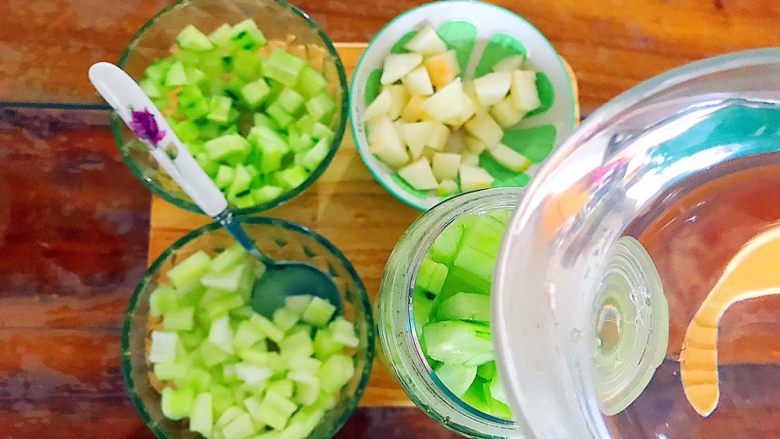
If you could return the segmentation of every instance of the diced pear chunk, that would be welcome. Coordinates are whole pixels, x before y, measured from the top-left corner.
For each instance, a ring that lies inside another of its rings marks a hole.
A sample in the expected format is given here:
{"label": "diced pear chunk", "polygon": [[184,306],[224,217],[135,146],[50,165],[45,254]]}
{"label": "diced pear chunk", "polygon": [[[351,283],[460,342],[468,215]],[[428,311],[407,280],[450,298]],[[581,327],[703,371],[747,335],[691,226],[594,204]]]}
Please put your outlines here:
{"label": "diced pear chunk", "polygon": [[488,148],[497,145],[503,137],[503,130],[489,114],[485,112],[481,112],[476,114],[470,121],[465,124],[465,128],[468,133],[480,140],[487,145]]}
{"label": "diced pear chunk", "polygon": [[500,102],[491,108],[490,113],[497,123],[503,128],[507,128],[517,124],[522,120],[526,113],[525,111],[517,109],[514,104],[513,100],[511,96],[507,96]]}
{"label": "diced pear chunk", "polygon": [[456,79],[459,73],[459,67],[455,50],[451,50],[444,53],[430,57],[425,60],[425,65],[433,85],[438,89],[446,86]]}
{"label": "diced pear chunk", "polygon": [[468,152],[461,155],[461,164],[477,166],[479,165],[479,156],[480,155]]}
{"label": "diced pear chunk", "polygon": [[509,92],[512,79],[511,73],[506,71],[500,71],[487,74],[474,80],[474,90],[479,100],[480,105],[486,107],[494,105],[502,101]]}
{"label": "diced pear chunk", "polygon": [[459,168],[461,161],[461,155],[454,153],[436,153],[433,158],[432,165],[433,174],[438,181],[449,180],[455,180],[458,175]]}
{"label": "diced pear chunk", "polygon": [[446,144],[450,135],[450,130],[443,124],[433,121],[429,121],[429,134],[425,146],[437,151],[442,151]]}
{"label": "diced pear chunk", "polygon": [[376,97],[366,109],[364,116],[364,121],[369,121],[375,118],[383,115],[387,115],[392,105],[392,96],[386,88]]}
{"label": "diced pear chunk", "polygon": [[485,170],[477,166],[469,165],[461,165],[459,169],[460,182],[462,191],[469,191],[488,188],[491,186],[494,180],[492,176]]}
{"label": "diced pear chunk", "polygon": [[423,105],[423,109],[428,116],[435,120],[442,122],[455,118],[463,112],[464,102],[464,95],[461,80],[458,78],[453,81],[426,99]]}
{"label": "diced pear chunk", "polygon": [[433,174],[430,164],[427,159],[422,158],[397,171],[401,177],[414,188],[418,190],[426,190],[435,189],[439,186]]}
{"label": "diced pear chunk", "polygon": [[494,65],[493,70],[494,72],[505,71],[512,71],[521,69],[521,68],[526,58],[522,55],[514,55],[505,58]]}
{"label": "diced pear chunk", "polygon": [[531,162],[526,157],[507,146],[503,144],[499,144],[488,150],[489,154],[502,166],[514,172],[522,172],[526,170],[531,166]]}
{"label": "diced pear chunk", "polygon": [[384,87],[383,93],[385,91],[389,92],[391,99],[391,104],[387,112],[388,117],[392,120],[395,120],[399,118],[403,109],[406,105],[409,99],[408,93],[406,89],[403,85],[388,85]]}
{"label": "diced pear chunk", "polygon": [[528,112],[540,107],[541,103],[536,85],[536,72],[528,70],[517,70],[512,73],[511,89],[510,93],[516,108],[523,111]]}
{"label": "diced pear chunk", "polygon": [[431,124],[435,124],[435,122],[430,121],[426,122],[403,123],[402,128],[404,132],[404,138],[409,149],[412,160],[416,160],[423,155],[422,154],[432,131],[432,127]]}
{"label": "diced pear chunk", "polygon": [[457,129],[450,132],[450,135],[445,145],[444,150],[447,152],[460,154],[466,147],[466,135],[464,131],[460,129]]}
{"label": "diced pear chunk", "polygon": [[468,95],[464,93],[463,98],[463,109],[461,113],[455,117],[451,119],[443,122],[453,127],[459,127],[466,123],[476,112],[478,108],[474,101]]}
{"label": "diced pear chunk", "polygon": [[444,196],[449,195],[455,193],[458,189],[457,183],[453,180],[444,180],[439,183],[437,190],[437,196]]}
{"label": "diced pear chunk", "polygon": [[415,53],[405,53],[403,54],[391,54],[386,57],[384,62],[382,74],[380,78],[380,83],[383,85],[391,84],[399,80],[405,76],[423,62],[422,55]]}
{"label": "diced pear chunk", "polygon": [[405,133],[403,129],[403,122],[399,120],[393,122],[393,126],[395,130],[402,145],[406,145],[406,140]]}
{"label": "diced pear chunk", "polygon": [[446,44],[441,39],[433,28],[428,23],[421,28],[409,42],[407,42],[404,48],[412,52],[419,53],[423,55],[432,55],[445,52],[447,48]]}
{"label": "diced pear chunk", "polygon": [[381,116],[371,121],[369,125],[369,151],[380,159],[384,163],[393,168],[399,168],[406,164],[409,160],[406,150],[400,139],[392,121],[386,116]]}
{"label": "diced pear chunk", "polygon": [[480,140],[472,136],[467,136],[465,140],[466,149],[473,154],[479,155],[480,154],[487,149],[487,145]]}
{"label": "diced pear chunk", "polygon": [[420,95],[412,95],[410,99],[402,111],[401,118],[406,122],[417,122],[428,118],[423,107],[426,100],[426,98]]}
{"label": "diced pear chunk", "polygon": [[433,86],[427,70],[424,66],[419,66],[402,78],[402,82],[410,94],[414,95],[429,96],[433,94]]}

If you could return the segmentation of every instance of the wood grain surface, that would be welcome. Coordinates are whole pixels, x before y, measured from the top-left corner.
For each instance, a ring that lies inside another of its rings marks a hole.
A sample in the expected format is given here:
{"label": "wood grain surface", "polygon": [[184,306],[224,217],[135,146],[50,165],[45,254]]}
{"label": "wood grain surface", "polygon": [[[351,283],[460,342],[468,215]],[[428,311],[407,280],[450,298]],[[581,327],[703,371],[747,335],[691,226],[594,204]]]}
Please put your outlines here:
{"label": "wood grain surface", "polygon": [[[581,100],[585,114],[639,82],[669,69],[697,59],[732,51],[780,44],[780,32],[776,31],[780,18],[780,3],[776,0],[601,0],[584,2],[580,0],[497,0],[496,3],[525,17],[543,32],[562,55],[569,60],[581,81]],[[0,101],[85,102],[98,103],[99,99],[84,79],[86,68],[93,62],[100,60],[116,60],[133,35],[156,11],[172,2],[168,0],[132,0],[114,1],[92,0],[0,0]],[[293,1],[321,24],[334,41],[369,41],[380,28],[395,16],[424,2],[420,0],[298,0]]]}

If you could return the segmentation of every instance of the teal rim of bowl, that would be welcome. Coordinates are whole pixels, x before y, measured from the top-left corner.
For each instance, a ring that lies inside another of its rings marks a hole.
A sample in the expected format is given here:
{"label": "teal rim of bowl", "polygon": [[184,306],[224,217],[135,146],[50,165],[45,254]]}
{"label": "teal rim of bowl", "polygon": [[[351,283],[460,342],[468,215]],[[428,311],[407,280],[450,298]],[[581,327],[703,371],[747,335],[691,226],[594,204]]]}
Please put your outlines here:
{"label": "teal rim of bowl", "polygon": [[[361,303],[357,306],[365,316],[367,332],[367,341],[364,358],[366,363],[354,394],[350,397],[346,409],[324,437],[331,437],[340,430],[357,407],[367,386],[372,369],[375,352],[375,327],[371,303],[364,285],[355,268],[337,247],[325,238],[307,227],[281,219],[257,216],[259,217],[236,217],[243,224],[263,224],[279,227],[309,236],[322,245],[341,262],[357,287]],[[176,241],[159,255],[144,273],[130,299],[123,323],[120,350],[124,383],[134,407],[144,423],[159,439],[172,439],[150,416],[145,404],[134,389],[136,384],[131,374],[132,370],[130,358],[130,335],[132,331],[132,316],[136,309],[141,291],[145,288],[150,278],[170,255],[184,245],[207,233],[222,228],[219,223],[210,223],[190,232]]]}
{"label": "teal rim of bowl", "polygon": [[[341,59],[333,43],[321,27],[305,12],[296,6],[284,0],[268,0],[290,10],[303,19],[308,26],[318,34],[335,62],[341,92],[341,117],[334,132],[334,136],[329,153],[303,183],[273,200],[247,208],[239,208],[231,207],[231,211],[238,215],[249,215],[258,213],[278,207],[298,196],[311,186],[324,172],[330,164],[342,142],[346,128],[348,108],[348,87],[346,73]],[[126,164],[131,171],[153,194],[178,207],[195,213],[204,214],[202,210],[190,200],[175,197],[155,182],[145,176],[134,160],[126,151],[124,139],[121,132],[122,122],[114,110],[110,111],[110,126],[115,141]],[[153,26],[163,15],[194,4],[192,0],[179,0],[178,2],[164,8],[157,13],[135,33],[127,47],[122,51],[118,63],[119,68],[124,68],[127,59],[138,40],[142,37],[146,30]]]}
{"label": "teal rim of bowl", "polygon": [[[387,29],[407,15],[415,11],[443,3],[455,4],[460,3],[476,3],[496,9],[498,12],[511,15],[527,24],[532,31],[537,33],[548,45],[548,49],[557,55],[558,53],[543,33],[526,19],[512,11],[496,5],[477,0],[444,0],[433,3],[429,3],[407,10],[390,21],[372,38],[361,56],[353,73],[353,79],[349,89],[349,113],[350,127],[357,150],[362,160],[373,176],[386,190],[403,203],[420,211],[424,212],[430,209],[403,197],[386,183],[386,177],[382,176],[380,171],[371,166],[365,156],[364,148],[360,145],[355,127],[355,116],[351,110],[354,106],[354,100],[358,98],[354,92],[355,86],[354,78],[357,72],[361,71],[363,62],[367,53],[371,50],[375,42],[379,40]],[[574,104],[570,108],[571,113],[569,119],[569,133],[573,132],[576,124],[576,98],[572,84],[572,79],[559,54],[558,61],[565,75],[569,80],[567,86],[568,94]],[[461,193],[439,198],[439,203],[455,196]],[[557,145],[561,144],[563,140],[558,140]]]}

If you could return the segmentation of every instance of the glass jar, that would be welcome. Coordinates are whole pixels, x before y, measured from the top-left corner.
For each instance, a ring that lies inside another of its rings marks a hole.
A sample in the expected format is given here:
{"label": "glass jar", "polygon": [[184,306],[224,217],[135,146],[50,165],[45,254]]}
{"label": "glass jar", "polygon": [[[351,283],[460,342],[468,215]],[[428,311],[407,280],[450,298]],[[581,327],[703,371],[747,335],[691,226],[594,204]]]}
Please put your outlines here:
{"label": "glass jar", "polygon": [[479,438],[502,437],[516,437],[522,435],[522,428],[518,423],[491,416],[473,408],[449,391],[437,378],[425,359],[418,341],[414,323],[413,307],[414,287],[420,265],[435,238],[454,221],[466,215],[481,214],[500,209],[515,209],[520,202],[524,191],[513,188],[485,189],[451,198],[428,211],[412,224],[397,244],[390,256],[382,279],[378,302],[378,333],[386,366],[392,371],[407,394],[415,404],[432,418],[444,426],[465,436]]}

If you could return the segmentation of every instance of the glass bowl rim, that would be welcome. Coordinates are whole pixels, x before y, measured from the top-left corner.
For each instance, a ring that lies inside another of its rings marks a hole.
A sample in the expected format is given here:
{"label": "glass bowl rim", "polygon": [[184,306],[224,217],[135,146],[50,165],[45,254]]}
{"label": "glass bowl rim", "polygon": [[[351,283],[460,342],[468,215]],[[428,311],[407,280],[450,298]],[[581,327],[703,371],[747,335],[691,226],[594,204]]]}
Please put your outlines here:
{"label": "glass bowl rim", "polygon": [[[305,24],[319,36],[335,63],[341,91],[341,117],[335,130],[328,154],[302,184],[274,199],[267,202],[244,208],[231,208],[237,215],[249,215],[263,212],[281,206],[299,195],[311,186],[327,169],[342,143],[346,128],[346,123],[348,118],[349,92],[345,70],[341,59],[332,41],[327,35],[319,24],[314,21],[306,12],[285,0],[264,0],[276,4],[291,11],[303,20]],[[190,200],[175,197],[161,186],[145,176],[136,162],[123,147],[124,141],[121,130],[123,123],[115,111],[111,109],[110,116],[110,123],[112,135],[125,163],[136,178],[155,195],[180,208],[199,214],[204,214],[202,210]],[[119,57],[118,66],[124,69],[126,62],[134,47],[147,30],[156,24],[163,16],[194,4],[192,0],[180,0],[159,11],[134,33],[130,41]]]}
{"label": "glass bowl rim", "polygon": [[[342,252],[327,239],[305,226],[281,219],[261,216],[249,217],[236,217],[241,224],[260,224],[278,227],[306,235],[321,244],[342,263],[357,288],[361,303],[356,305],[365,317],[367,332],[367,342],[363,358],[366,362],[354,393],[349,397],[346,409],[325,437],[330,437],[340,430],[357,407],[367,386],[372,369],[375,352],[376,335],[371,303],[364,285],[355,268]],[[131,364],[129,359],[130,337],[133,328],[132,316],[136,309],[141,292],[146,286],[150,278],[170,256],[174,252],[186,244],[208,233],[223,228],[219,223],[213,222],[191,231],[178,239],[161,253],[148,267],[136,286],[130,299],[124,318],[120,343],[123,381],[126,390],[136,411],[146,426],[157,437],[163,439],[171,438],[151,417],[144,402],[135,390]]]}

